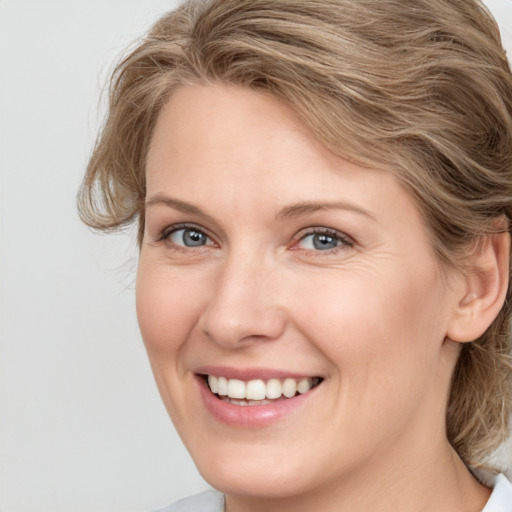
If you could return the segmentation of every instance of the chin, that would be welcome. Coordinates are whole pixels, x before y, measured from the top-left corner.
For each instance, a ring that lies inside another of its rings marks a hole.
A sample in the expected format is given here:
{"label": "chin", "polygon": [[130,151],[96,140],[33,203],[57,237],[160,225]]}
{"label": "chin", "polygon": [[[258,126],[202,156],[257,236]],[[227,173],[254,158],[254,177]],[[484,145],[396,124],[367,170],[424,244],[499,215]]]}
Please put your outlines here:
{"label": "chin", "polygon": [[303,478],[298,478],[303,472],[303,468],[296,469],[276,463],[273,467],[257,461],[249,461],[242,463],[235,461],[228,461],[226,456],[223,460],[219,460],[214,464],[209,463],[204,464],[198,463],[197,467],[204,479],[214,488],[228,495],[234,495],[251,497],[261,497],[277,499],[282,498],[288,498],[302,493],[307,486]]}
{"label": "chin", "polygon": [[[314,462],[314,454],[299,453],[297,447],[291,448],[284,443],[277,447],[266,445],[259,438],[247,444],[224,443],[216,449],[209,445],[204,449],[199,448],[197,444],[190,452],[202,477],[214,488],[228,495],[284,499],[303,494],[313,490],[327,480],[323,471]],[[292,453],[298,454],[295,458]]]}

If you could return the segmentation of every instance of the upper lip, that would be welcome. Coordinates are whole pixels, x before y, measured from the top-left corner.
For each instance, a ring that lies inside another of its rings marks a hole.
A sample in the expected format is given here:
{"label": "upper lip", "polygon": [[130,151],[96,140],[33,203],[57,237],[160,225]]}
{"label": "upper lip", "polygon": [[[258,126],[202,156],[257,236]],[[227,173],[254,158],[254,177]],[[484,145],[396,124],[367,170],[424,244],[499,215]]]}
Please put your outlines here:
{"label": "upper lip", "polygon": [[194,373],[201,375],[212,375],[229,379],[238,379],[244,381],[257,380],[255,379],[267,380],[274,378],[280,379],[293,378],[297,379],[319,377],[319,375],[311,374],[278,369],[262,368],[240,368],[224,366],[215,366],[207,365],[195,369]]}

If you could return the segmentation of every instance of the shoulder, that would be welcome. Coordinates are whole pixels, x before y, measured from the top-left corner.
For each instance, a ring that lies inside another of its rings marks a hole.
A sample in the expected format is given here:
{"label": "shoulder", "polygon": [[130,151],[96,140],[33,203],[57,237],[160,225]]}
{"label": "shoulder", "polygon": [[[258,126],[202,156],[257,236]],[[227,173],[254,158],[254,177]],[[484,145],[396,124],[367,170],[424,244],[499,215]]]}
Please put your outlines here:
{"label": "shoulder", "polygon": [[178,501],[164,508],[154,511],[155,512],[223,512],[224,508],[224,495],[216,491],[210,490]]}
{"label": "shoulder", "polygon": [[496,477],[496,479],[493,491],[487,503],[482,512],[512,512],[512,483],[503,475],[501,474]]}

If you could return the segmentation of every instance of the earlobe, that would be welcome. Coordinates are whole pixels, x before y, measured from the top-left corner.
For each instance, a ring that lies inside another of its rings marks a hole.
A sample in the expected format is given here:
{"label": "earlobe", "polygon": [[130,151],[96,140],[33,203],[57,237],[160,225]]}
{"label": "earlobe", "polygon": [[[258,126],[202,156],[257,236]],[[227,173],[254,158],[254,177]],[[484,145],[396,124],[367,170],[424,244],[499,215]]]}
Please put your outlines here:
{"label": "earlobe", "polygon": [[469,258],[469,265],[470,271],[463,277],[465,286],[464,292],[457,305],[447,333],[447,338],[457,342],[468,342],[476,340],[486,331],[498,314],[504,304],[509,282],[510,236],[508,232],[502,232],[487,235],[479,239]]}

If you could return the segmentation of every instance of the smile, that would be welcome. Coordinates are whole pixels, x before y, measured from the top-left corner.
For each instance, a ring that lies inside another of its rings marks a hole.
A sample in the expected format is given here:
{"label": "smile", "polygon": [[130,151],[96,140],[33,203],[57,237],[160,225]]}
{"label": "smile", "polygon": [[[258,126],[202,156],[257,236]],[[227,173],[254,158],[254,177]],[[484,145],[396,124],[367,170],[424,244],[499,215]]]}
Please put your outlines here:
{"label": "smile", "polygon": [[290,371],[265,368],[238,368],[223,366],[203,366],[195,370],[195,379],[198,385],[197,387],[206,410],[215,421],[233,428],[251,429],[269,427],[277,422],[291,421],[310,404],[318,403],[315,397],[323,396],[321,390],[326,379],[319,376],[296,373]]}
{"label": "smile", "polygon": [[222,400],[231,404],[241,406],[255,406],[271,404],[279,400],[286,400],[306,393],[319,384],[322,379],[318,377],[306,377],[298,379],[294,378],[287,378],[283,379],[271,378],[267,380],[259,379],[245,381],[238,379],[231,379],[223,376],[207,375],[207,382],[212,393],[216,395]]}

